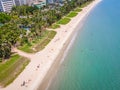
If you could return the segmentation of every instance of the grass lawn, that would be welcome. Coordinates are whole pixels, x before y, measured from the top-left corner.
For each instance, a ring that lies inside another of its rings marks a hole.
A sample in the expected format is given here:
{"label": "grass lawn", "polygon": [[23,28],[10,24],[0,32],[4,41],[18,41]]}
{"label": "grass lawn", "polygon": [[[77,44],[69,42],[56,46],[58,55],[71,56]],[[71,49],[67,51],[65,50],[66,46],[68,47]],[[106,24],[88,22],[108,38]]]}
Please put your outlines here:
{"label": "grass lawn", "polygon": [[22,51],[31,53],[35,51],[31,48],[33,46],[30,44],[25,44],[22,46],[18,47],[18,49],[22,50]]}
{"label": "grass lawn", "polygon": [[61,24],[64,25],[70,22],[71,19],[66,17],[64,18],[63,18],[57,22],[57,24]]}
{"label": "grass lawn", "polygon": [[27,58],[19,56],[20,55],[12,55],[14,56],[10,56],[12,57],[8,60],[4,62],[1,62],[0,65],[0,86],[4,87],[11,83],[12,81],[13,83],[13,81],[24,69],[29,62],[29,60]]}
{"label": "grass lawn", "polygon": [[82,11],[82,9],[81,8],[77,8],[73,11],[78,12]]}
{"label": "grass lawn", "polygon": [[55,29],[60,28],[60,25],[56,24],[54,24],[49,28]]}
{"label": "grass lawn", "polygon": [[66,16],[71,18],[74,17],[79,13],[77,13],[74,11],[71,12]]}
{"label": "grass lawn", "polygon": [[56,32],[54,31],[49,31],[46,38],[37,44],[36,45],[34,48],[38,51],[39,51],[45,48],[46,44],[47,46],[49,42],[53,39],[56,34]]}
{"label": "grass lawn", "polygon": [[46,45],[53,39],[56,34],[56,32],[54,31],[48,31],[46,30],[40,38],[38,38],[31,43],[30,44],[26,44],[24,45],[19,47],[19,49],[25,52],[30,53],[34,53],[39,51],[45,48]]}

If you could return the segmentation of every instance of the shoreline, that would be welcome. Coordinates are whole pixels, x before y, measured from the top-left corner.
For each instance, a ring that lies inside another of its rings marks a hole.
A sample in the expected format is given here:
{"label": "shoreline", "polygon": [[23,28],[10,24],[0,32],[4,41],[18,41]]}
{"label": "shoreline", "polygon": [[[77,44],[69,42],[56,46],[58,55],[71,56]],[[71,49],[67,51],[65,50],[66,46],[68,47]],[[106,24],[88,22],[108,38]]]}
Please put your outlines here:
{"label": "shoreline", "polygon": [[[54,76],[54,71],[58,71],[57,70],[59,67],[62,56],[63,57],[65,50],[71,41],[71,40],[76,32],[79,26],[81,28],[84,23],[84,21],[89,14],[89,12],[102,0],[95,0],[87,6],[83,8],[81,12],[79,12],[77,16],[73,17],[70,22],[66,25],[62,25],[61,28],[55,29],[55,30],[57,33],[55,37],[52,40],[45,48],[45,49],[41,51],[36,53],[35,55],[31,56],[31,61],[28,66],[27,65],[25,69],[10,85],[4,88],[0,88],[0,90],[17,90],[15,89],[22,90],[38,90],[36,89],[40,88],[40,90],[45,90],[45,89],[48,84],[47,84],[51,77],[51,75]],[[26,83],[27,84],[23,87],[21,87],[21,85],[23,82],[24,80]],[[37,66],[40,65],[40,66],[38,69]]]}
{"label": "shoreline", "polygon": [[[60,67],[61,63],[63,62],[65,57],[66,57],[67,53],[72,45],[77,35],[77,31],[78,32],[81,27],[82,29],[82,27],[84,23],[80,24],[79,26],[79,24],[77,25],[74,30],[71,34],[68,39],[64,44],[62,48],[54,61],[56,62],[53,62],[53,63],[47,73],[47,76],[46,74],[42,81],[39,85],[40,86],[35,89],[36,90],[48,90],[50,84],[54,78],[55,74],[56,76],[57,71]],[[86,18],[84,18],[84,19],[79,22],[80,23],[82,21],[84,22]]]}
{"label": "shoreline", "polygon": [[[40,87],[38,87],[34,90],[49,90],[49,86],[53,80],[55,75],[56,75],[57,71],[59,68],[61,64],[61,59],[63,63],[65,57],[66,57],[67,54],[65,54],[66,51],[67,53],[74,42],[75,39],[77,35],[77,32],[81,29],[84,24],[84,23],[86,20],[86,18],[89,14],[95,7],[98,3],[102,1],[103,0],[96,0],[92,2],[88,5],[89,6],[84,7],[81,12],[79,12],[77,16],[80,16],[78,15],[83,14],[82,12],[85,8],[90,7],[87,11],[87,13],[85,13],[83,17],[84,18],[80,18],[82,19],[77,21],[79,23],[75,23],[77,24],[71,28],[74,28],[71,30],[73,30],[69,36],[68,41],[67,39],[64,45],[60,51],[59,54],[55,60],[55,61],[51,66],[44,78],[39,86]],[[75,18],[77,17],[72,17]]]}

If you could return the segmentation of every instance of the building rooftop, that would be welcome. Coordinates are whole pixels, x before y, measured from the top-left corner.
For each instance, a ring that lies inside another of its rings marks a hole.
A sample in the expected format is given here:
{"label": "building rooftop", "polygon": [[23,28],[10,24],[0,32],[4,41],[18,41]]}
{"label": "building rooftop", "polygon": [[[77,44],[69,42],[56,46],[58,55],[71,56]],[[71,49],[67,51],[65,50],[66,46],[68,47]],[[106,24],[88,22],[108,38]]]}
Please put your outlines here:
{"label": "building rooftop", "polygon": [[35,0],[37,1],[33,2],[33,4],[39,4],[43,2],[46,2],[46,0]]}
{"label": "building rooftop", "polygon": [[40,8],[46,5],[46,0],[38,0],[32,4],[38,8]]}

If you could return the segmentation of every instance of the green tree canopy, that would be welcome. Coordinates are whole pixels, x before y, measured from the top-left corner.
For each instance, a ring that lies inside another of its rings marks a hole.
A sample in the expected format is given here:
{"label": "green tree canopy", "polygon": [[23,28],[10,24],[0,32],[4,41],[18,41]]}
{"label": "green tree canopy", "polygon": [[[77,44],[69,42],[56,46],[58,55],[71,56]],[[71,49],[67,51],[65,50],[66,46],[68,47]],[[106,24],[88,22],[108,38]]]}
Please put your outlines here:
{"label": "green tree canopy", "polygon": [[11,17],[5,13],[0,13],[0,23],[5,23],[10,21],[11,19]]}

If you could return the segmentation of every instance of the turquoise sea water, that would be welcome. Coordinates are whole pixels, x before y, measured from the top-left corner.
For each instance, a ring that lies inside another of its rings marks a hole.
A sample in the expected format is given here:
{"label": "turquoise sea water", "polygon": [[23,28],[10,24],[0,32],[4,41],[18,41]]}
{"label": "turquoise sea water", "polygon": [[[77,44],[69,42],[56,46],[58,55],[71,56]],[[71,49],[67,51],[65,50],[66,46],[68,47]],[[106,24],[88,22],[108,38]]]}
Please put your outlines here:
{"label": "turquoise sea water", "polygon": [[82,29],[78,31],[78,34],[64,61],[61,66],[51,84],[50,85],[49,90],[120,90],[120,9],[120,0],[103,0],[90,14],[87,18],[85,23]]}

